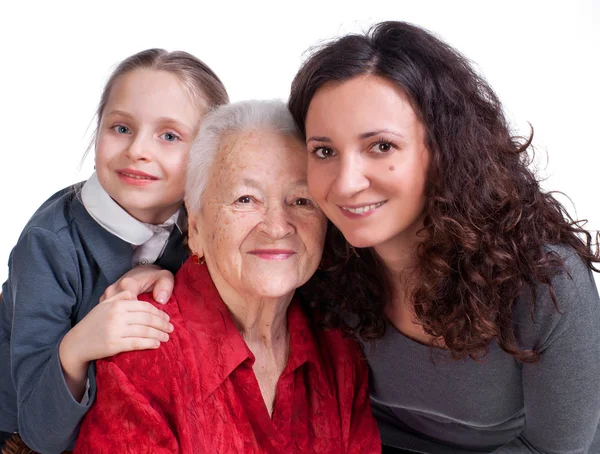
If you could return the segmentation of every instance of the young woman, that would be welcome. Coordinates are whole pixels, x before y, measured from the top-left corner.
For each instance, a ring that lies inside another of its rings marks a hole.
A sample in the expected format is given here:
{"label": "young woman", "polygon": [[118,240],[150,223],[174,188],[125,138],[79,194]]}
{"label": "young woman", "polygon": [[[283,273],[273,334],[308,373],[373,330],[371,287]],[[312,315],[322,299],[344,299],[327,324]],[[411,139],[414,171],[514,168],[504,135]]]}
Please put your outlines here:
{"label": "young woman", "polygon": [[122,292],[98,304],[105,288],[137,263],[155,263],[175,272],[187,257],[180,233],[186,222],[183,210],[184,178],[189,149],[205,113],[213,107],[228,102],[228,96],[219,78],[201,61],[187,53],[150,49],[123,60],[110,77],[101,97],[95,141],[95,172],[87,182],[60,191],[43,204],[26,226],[10,256],[8,281],[2,287],[3,298],[0,307],[0,359],[3,372],[0,377],[0,429],[6,432],[18,432],[30,448],[46,453],[56,453],[73,446],[81,419],[93,402],[96,388],[93,361],[124,351],[157,348],[173,329],[167,314]]}
{"label": "young woman", "polygon": [[289,107],[305,137],[308,149],[308,190],[332,222],[325,259],[330,279],[315,296],[332,326],[340,326],[364,341],[371,370],[371,397],[384,444],[420,453],[571,453],[600,452],[600,302],[592,275],[600,256],[592,251],[592,236],[570,217],[553,195],[543,192],[527,163],[531,140],[513,136],[497,96],[461,54],[425,30],[402,22],[383,22],[364,35],[347,35],[319,49],[304,63],[293,81]]}

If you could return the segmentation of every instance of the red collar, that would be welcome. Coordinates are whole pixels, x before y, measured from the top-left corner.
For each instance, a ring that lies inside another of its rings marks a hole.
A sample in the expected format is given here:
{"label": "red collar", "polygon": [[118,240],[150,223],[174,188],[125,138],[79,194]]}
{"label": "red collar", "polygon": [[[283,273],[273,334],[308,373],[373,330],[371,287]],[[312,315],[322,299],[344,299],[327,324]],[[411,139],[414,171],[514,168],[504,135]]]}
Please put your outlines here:
{"label": "red collar", "polygon": [[[245,361],[249,361],[248,367],[252,367],[255,358],[240,334],[227,307],[221,298],[211,278],[206,265],[199,265],[189,258],[177,274],[174,292],[185,326],[192,336],[196,338],[198,350],[196,354],[201,372],[201,386],[204,397],[212,394],[228,377],[233,371]],[[317,329],[307,315],[299,302],[294,298],[288,309],[287,319],[290,336],[290,350],[288,362],[282,376],[292,373],[306,363],[310,363],[320,381],[328,388],[327,372],[324,367],[317,339]],[[204,368],[202,363],[212,366]]]}

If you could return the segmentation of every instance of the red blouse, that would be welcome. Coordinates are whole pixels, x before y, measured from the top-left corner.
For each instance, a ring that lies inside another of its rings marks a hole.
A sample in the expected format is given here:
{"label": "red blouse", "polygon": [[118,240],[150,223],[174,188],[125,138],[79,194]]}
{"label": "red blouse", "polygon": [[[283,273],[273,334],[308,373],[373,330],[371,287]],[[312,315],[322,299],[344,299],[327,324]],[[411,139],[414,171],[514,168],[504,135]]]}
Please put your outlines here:
{"label": "red blouse", "polygon": [[[367,367],[358,345],[335,330],[317,330],[297,300],[291,303],[287,313],[290,336],[290,350],[287,366],[278,380],[272,418],[268,412],[252,368],[254,358],[237,329],[229,312],[213,284],[206,267],[188,260],[177,274],[173,296],[165,306],[156,305],[169,314],[175,329],[169,340],[158,349],[125,353],[97,362],[97,398],[83,422],[74,454],[91,453],[301,453],[381,453],[378,429],[370,410]],[[144,295],[140,299],[152,302],[151,295]]]}

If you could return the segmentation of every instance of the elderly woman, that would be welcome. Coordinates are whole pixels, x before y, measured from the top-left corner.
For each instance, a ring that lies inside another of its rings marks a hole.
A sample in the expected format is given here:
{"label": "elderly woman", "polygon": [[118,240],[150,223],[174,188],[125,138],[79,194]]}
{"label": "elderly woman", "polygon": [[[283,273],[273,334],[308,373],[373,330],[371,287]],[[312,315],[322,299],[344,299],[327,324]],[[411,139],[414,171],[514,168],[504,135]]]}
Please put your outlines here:
{"label": "elderly woman", "polygon": [[[179,453],[284,453],[302,452],[337,453],[380,453],[379,435],[370,410],[367,385],[367,369],[357,345],[334,330],[322,332],[293,293],[311,278],[320,263],[326,228],[326,219],[307,191],[305,148],[284,103],[251,101],[223,106],[207,117],[192,148],[186,184],[186,204],[189,214],[189,245],[193,254],[176,275],[173,296],[163,308],[175,328],[168,341],[155,350],[126,353],[97,362],[98,399],[83,422],[75,453],[126,452]],[[150,295],[140,298],[151,302]]]}

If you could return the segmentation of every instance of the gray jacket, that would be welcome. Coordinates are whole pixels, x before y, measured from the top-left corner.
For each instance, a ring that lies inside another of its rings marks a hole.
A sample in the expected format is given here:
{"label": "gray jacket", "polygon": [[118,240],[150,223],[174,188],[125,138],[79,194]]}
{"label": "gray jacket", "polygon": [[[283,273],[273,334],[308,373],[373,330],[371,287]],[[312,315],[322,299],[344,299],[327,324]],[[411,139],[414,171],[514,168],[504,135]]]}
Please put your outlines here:
{"label": "gray jacket", "polygon": [[[28,222],[9,258],[9,276],[2,288],[3,298],[0,304],[0,430],[8,432],[18,431],[25,442],[33,449],[42,453],[58,453],[73,447],[81,420],[94,400],[96,389],[94,364],[88,369],[89,387],[88,399],[80,403],[74,399],[66,385],[58,355],[58,347],[64,335],[96,305],[107,286],[113,283],[132,267],[133,246],[105,230],[90,217],[77,195],[82,183],[59,191],[45,202]],[[175,272],[182,264],[187,254],[182,244],[182,236],[178,229],[174,229],[163,255],[156,263],[160,266]]]}

